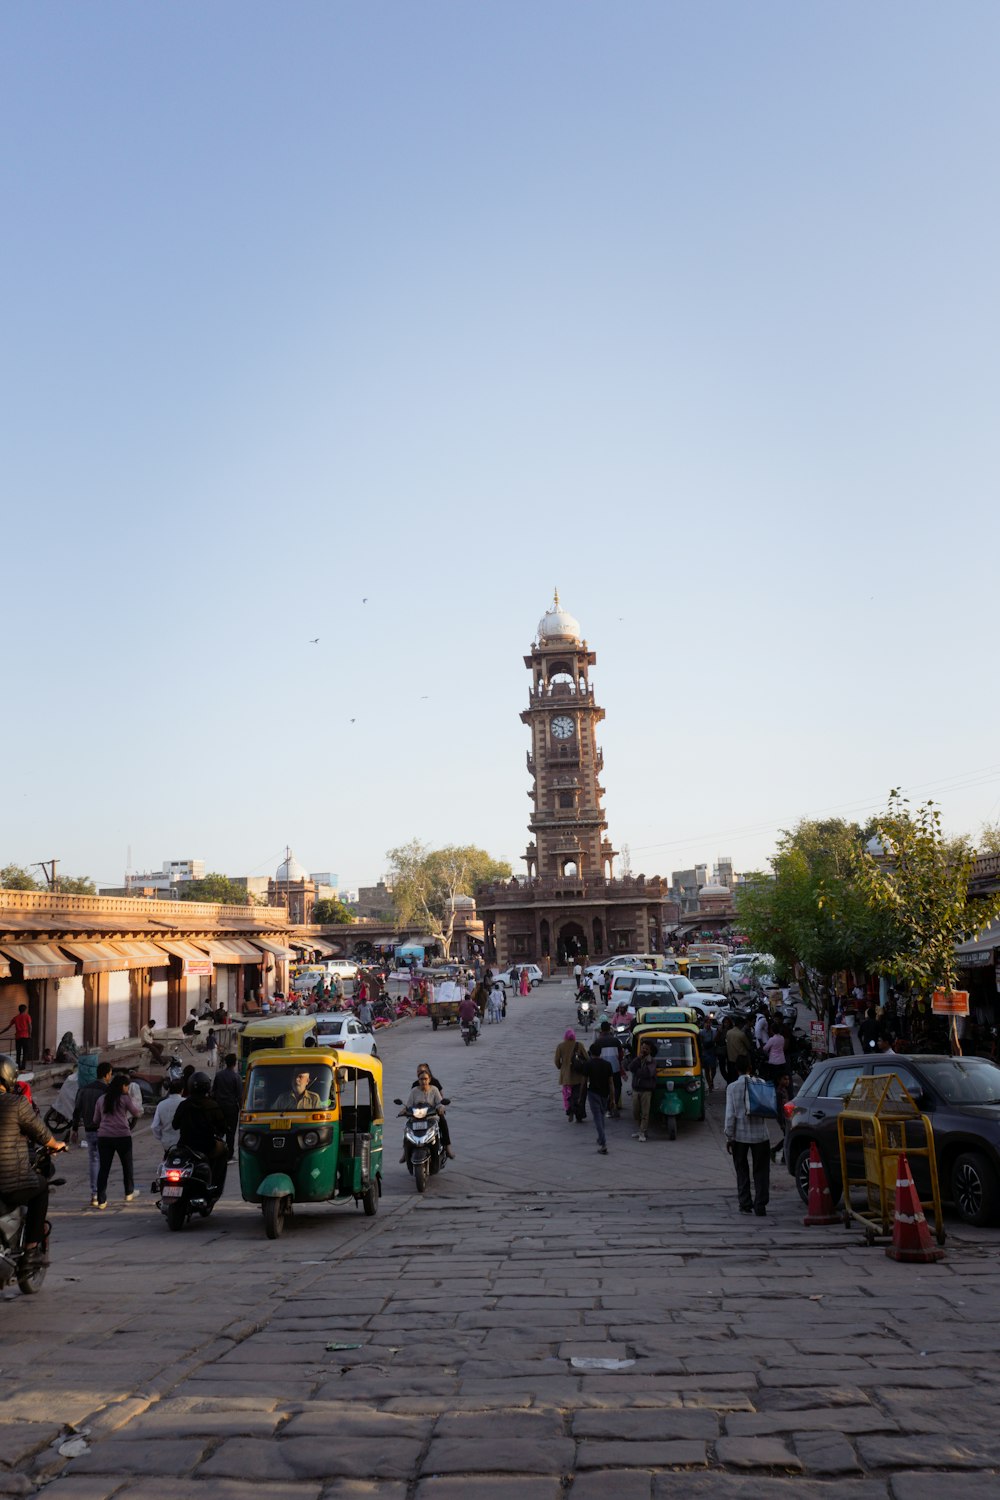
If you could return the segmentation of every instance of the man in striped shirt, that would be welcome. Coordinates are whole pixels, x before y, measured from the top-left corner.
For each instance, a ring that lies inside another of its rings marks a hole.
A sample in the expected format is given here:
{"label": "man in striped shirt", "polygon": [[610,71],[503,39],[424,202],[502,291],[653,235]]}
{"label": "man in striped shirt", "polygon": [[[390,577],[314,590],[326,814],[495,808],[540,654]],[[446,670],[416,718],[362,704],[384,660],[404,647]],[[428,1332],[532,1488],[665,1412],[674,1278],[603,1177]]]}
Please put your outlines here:
{"label": "man in striped shirt", "polygon": [[[726,1108],[724,1129],[728,1151],[734,1159],[740,1212],[762,1217],[766,1215],[766,1207],[769,1197],[770,1141],[766,1120],[746,1114],[747,1082],[750,1066],[747,1056],[741,1056],[736,1060],[737,1076],[727,1087]],[[751,1197],[751,1164],[753,1179],[753,1189]]]}

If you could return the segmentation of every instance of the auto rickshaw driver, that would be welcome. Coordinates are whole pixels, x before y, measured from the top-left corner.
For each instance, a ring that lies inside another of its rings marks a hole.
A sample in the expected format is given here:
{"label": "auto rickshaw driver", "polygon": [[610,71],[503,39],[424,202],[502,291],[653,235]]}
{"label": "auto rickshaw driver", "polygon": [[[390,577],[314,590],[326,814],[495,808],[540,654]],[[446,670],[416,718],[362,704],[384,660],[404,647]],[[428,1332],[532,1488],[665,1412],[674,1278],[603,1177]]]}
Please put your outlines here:
{"label": "auto rickshaw driver", "polygon": [[312,1078],[309,1069],[301,1069],[294,1074],[292,1089],[284,1091],[275,1098],[270,1107],[276,1111],[293,1111],[297,1110],[318,1111],[323,1107],[320,1096],[308,1088]]}

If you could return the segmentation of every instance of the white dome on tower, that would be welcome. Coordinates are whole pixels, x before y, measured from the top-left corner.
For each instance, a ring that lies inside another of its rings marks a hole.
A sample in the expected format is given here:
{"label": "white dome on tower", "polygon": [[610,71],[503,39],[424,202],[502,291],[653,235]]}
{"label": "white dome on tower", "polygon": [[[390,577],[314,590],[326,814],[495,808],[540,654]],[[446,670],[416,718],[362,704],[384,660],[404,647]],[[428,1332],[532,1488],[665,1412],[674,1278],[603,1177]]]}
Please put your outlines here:
{"label": "white dome on tower", "polygon": [[287,859],[279,865],[275,878],[277,882],[287,883],[305,881],[309,879],[308,873],[289,850]]}
{"label": "white dome on tower", "polygon": [[537,630],[538,643],[549,642],[579,642],[581,638],[581,629],[578,621],[567,612],[561,609],[558,590],[555,590],[553,604],[540,621]]}

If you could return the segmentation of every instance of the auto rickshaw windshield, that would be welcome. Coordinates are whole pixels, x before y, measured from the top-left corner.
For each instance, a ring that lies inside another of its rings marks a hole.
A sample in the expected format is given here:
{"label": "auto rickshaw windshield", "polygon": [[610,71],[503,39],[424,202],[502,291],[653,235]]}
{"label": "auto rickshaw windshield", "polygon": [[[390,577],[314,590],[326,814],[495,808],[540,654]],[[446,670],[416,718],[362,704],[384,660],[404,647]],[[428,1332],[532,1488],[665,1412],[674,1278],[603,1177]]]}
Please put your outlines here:
{"label": "auto rickshaw windshield", "polygon": [[655,1037],[657,1063],[662,1066],[677,1067],[695,1067],[695,1053],[693,1039],[687,1036]]}
{"label": "auto rickshaw windshield", "polygon": [[327,1064],[290,1063],[286,1065],[263,1065],[252,1069],[248,1091],[244,1106],[245,1110],[252,1113],[308,1111],[318,1111],[333,1108],[335,1103],[333,1068]]}

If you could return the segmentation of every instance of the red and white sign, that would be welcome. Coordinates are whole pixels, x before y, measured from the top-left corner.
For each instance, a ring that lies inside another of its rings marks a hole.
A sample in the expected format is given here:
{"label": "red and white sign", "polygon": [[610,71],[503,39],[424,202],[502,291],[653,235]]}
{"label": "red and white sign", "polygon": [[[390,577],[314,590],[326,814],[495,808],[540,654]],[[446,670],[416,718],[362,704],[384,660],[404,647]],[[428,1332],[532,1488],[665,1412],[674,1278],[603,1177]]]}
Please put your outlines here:
{"label": "red and white sign", "polygon": [[969,993],[965,991],[949,991],[937,990],[932,997],[932,1011],[934,1015],[955,1016],[969,1016]]}
{"label": "red and white sign", "polygon": [[183,959],[183,974],[190,976],[201,976],[212,977],[213,965],[211,959],[206,958],[202,960]]}

